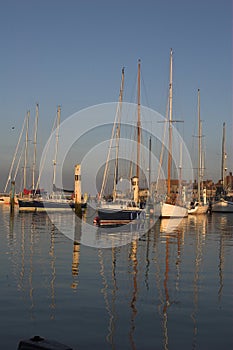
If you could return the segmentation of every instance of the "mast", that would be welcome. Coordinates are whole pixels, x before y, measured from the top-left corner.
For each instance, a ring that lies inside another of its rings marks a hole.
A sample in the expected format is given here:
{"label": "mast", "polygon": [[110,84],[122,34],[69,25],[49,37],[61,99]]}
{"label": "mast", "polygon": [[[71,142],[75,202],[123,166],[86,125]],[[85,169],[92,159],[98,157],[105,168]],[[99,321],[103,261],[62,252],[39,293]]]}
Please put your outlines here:
{"label": "mast", "polygon": [[168,165],[167,184],[167,192],[168,196],[170,195],[171,185],[170,186],[171,178],[171,173],[172,153],[172,107],[173,89],[173,85],[172,87],[173,81],[172,83],[173,75],[173,52],[171,48],[170,53],[170,73],[169,92],[169,141]]}
{"label": "mast", "polygon": [[148,180],[149,184],[148,189],[149,187],[149,198],[151,198],[151,138],[150,136],[149,143],[149,175]]}
{"label": "mast", "polygon": [[30,111],[27,112],[26,124],[26,128],[25,145],[25,149],[24,166],[24,171],[23,184],[23,188],[26,189],[26,184],[27,186],[26,182],[27,170],[27,164],[28,148],[28,133],[29,125]]}
{"label": "mast", "polygon": [[53,169],[53,185],[55,185],[56,177],[56,169],[57,161],[58,145],[59,135],[60,119],[61,108],[59,105],[57,111],[57,115],[56,132],[56,140],[55,151],[55,155],[53,163],[54,168]]}
{"label": "mast", "polygon": [[140,65],[141,61],[139,58],[138,63],[138,84],[137,103],[137,160],[136,175],[139,182],[140,166],[140,152],[141,134],[141,118],[140,113],[141,115],[140,97]]}
{"label": "mast", "polygon": [[197,181],[198,183],[198,201],[200,204],[201,190],[201,183],[200,179],[201,175],[202,162],[201,155],[202,157],[201,151],[202,153],[201,133],[201,128],[200,111],[200,89],[198,89],[198,175],[197,173],[198,177]]}
{"label": "mast", "polygon": [[32,177],[32,188],[34,191],[35,187],[35,176],[36,160],[36,152],[37,136],[38,119],[39,111],[39,105],[37,102],[36,107],[36,114],[35,119],[34,136],[34,147],[33,160]]}
{"label": "mast", "polygon": [[180,142],[180,157],[179,172],[179,200],[182,200],[182,142]]}
{"label": "mast", "polygon": [[137,98],[137,154],[136,175],[131,180],[132,183],[133,195],[134,200],[137,204],[139,201],[139,186],[140,166],[140,153],[141,133],[141,127],[140,104],[140,64],[141,62],[139,58],[138,63],[138,79],[137,83],[138,87]]}
{"label": "mast", "polygon": [[221,175],[221,179],[223,187],[224,189],[225,185],[225,173],[226,167],[225,162],[226,158],[225,141],[225,121],[223,124],[223,129],[222,146],[222,160]]}
{"label": "mast", "polygon": [[121,117],[122,104],[123,98],[124,80],[124,68],[122,68],[121,86],[120,87],[119,101],[118,120],[116,130],[116,159],[114,173],[113,195],[113,202],[116,198],[116,188],[118,180],[118,161],[119,147],[120,135]]}
{"label": "mast", "polygon": [[202,120],[200,120],[200,130],[201,144],[201,148],[200,159],[201,157],[200,164],[200,195],[204,196],[203,195],[203,184],[204,170],[205,166],[204,161],[205,161],[205,157],[202,145],[202,140],[203,136],[202,131]]}

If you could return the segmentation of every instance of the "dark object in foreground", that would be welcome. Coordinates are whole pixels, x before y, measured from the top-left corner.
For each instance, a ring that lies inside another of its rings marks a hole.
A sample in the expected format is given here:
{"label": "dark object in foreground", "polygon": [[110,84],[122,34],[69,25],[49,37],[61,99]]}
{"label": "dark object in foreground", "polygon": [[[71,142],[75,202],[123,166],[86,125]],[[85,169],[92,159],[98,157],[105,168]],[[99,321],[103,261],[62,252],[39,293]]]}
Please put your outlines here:
{"label": "dark object in foreground", "polygon": [[18,346],[18,350],[34,350],[38,349],[45,350],[73,350],[70,347],[53,340],[48,340],[43,338],[39,336],[34,336],[34,337],[27,340],[21,340]]}

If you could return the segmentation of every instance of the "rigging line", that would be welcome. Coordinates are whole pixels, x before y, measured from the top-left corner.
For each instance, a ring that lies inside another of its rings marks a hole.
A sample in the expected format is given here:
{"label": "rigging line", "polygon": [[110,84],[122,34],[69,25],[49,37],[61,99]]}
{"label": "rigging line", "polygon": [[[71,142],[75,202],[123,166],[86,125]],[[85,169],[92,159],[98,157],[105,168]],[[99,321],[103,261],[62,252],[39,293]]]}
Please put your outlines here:
{"label": "rigging line", "polygon": [[136,103],[131,101],[135,101],[136,100],[137,92],[137,73],[136,73],[134,78],[134,82],[132,86],[133,86],[132,88],[130,101],[132,102],[130,103]]}
{"label": "rigging line", "polygon": [[[164,131],[162,140],[162,144],[161,148],[159,164],[158,171],[157,179],[156,184],[156,193],[158,189],[158,180],[159,180],[162,167],[164,153],[165,145],[166,128],[166,123],[164,123]],[[166,108],[166,122],[168,119],[169,102],[169,96],[168,98]]]}
{"label": "rigging line", "polygon": [[149,106],[150,105],[149,102],[147,91],[144,79],[141,73],[141,79],[143,87],[144,94],[145,96],[146,106]]}
{"label": "rigging line", "polygon": [[109,149],[106,162],[105,167],[102,185],[100,193],[100,198],[102,198],[106,185],[107,181],[107,177],[109,170],[109,165],[110,155],[112,147],[114,135],[115,135],[115,131],[117,126],[119,127],[120,120],[120,116],[122,104],[123,85],[124,81],[124,67],[122,70],[122,75],[120,91],[118,105],[117,103],[117,108],[115,116],[114,123],[111,136],[109,147]]}
{"label": "rigging line", "polygon": [[27,118],[27,114],[24,119],[23,125],[18,141],[15,151],[13,159],[11,165],[7,181],[5,187],[4,192],[6,192],[7,188],[8,185],[11,178],[11,174],[13,169],[14,163],[17,155],[20,142],[22,137],[26,122]]}
{"label": "rigging line", "polygon": [[[109,172],[109,168],[110,154],[113,147],[112,145],[113,141],[113,138],[115,133],[117,118],[117,111],[116,114],[112,131],[112,133],[110,141],[108,153],[106,162],[104,172],[102,185],[100,193],[100,199],[103,195],[103,193],[106,187],[107,179]],[[118,111],[118,108],[117,109]]]}
{"label": "rigging line", "polygon": [[55,186],[56,178],[56,170],[57,162],[58,146],[59,135],[60,123],[60,118],[61,108],[59,105],[57,109],[56,127],[56,137],[55,150],[55,154],[53,164],[53,183]]}
{"label": "rigging line", "polygon": [[14,180],[15,182],[16,178],[18,171],[19,167],[22,157],[22,156],[24,152],[24,147],[22,147],[21,153],[19,158],[18,161],[15,172],[13,180]]}
{"label": "rigging line", "polygon": [[[135,164],[134,163],[132,160],[136,158],[134,158],[135,153],[134,144],[132,143],[130,141],[130,144],[132,144],[131,151],[131,155],[130,159],[131,159],[130,163],[129,172],[129,179],[130,181],[133,175],[133,172],[135,172],[135,169],[133,169]],[[135,124],[135,127],[131,129],[131,134],[129,140],[131,140],[135,141],[137,133],[137,128]]]}
{"label": "rigging line", "polygon": [[35,189],[38,190],[41,177],[42,172],[44,169],[45,162],[47,154],[52,138],[53,133],[55,130],[56,121],[57,117],[55,117],[51,133],[44,149],[43,156],[43,158],[41,160],[40,172],[39,173],[38,178]]}

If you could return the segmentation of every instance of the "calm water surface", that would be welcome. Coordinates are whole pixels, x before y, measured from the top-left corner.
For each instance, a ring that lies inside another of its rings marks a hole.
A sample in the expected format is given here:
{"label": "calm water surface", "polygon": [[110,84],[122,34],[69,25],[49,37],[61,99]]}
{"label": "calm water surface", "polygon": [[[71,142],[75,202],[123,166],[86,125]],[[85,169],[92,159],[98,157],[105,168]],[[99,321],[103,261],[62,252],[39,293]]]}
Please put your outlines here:
{"label": "calm water surface", "polygon": [[[1,349],[17,349],[20,338],[27,339],[34,335],[40,335],[68,345],[75,349],[212,349],[233,349],[233,258],[233,214],[217,214],[183,219],[179,226],[173,231],[165,226],[169,223],[165,220],[157,222],[153,228],[140,238],[125,245],[113,248],[95,248],[73,242],[61,233],[46,214],[16,213],[11,215],[8,207],[1,205],[0,210],[0,264],[1,268],[0,281],[0,294]],[[69,229],[69,214],[56,214],[59,220]],[[99,230],[97,239],[104,239]]]}

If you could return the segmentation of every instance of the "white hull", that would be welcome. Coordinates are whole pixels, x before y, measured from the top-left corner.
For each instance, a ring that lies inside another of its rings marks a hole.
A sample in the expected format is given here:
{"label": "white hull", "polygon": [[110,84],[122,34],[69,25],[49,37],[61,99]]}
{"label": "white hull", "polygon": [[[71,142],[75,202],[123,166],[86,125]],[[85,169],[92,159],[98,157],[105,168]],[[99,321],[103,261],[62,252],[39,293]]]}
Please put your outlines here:
{"label": "white hull", "polygon": [[223,200],[223,199],[217,202],[212,204],[212,212],[226,212],[233,213],[233,202],[231,201]]}
{"label": "white hull", "polygon": [[206,214],[208,210],[208,205],[198,205],[196,206],[195,207],[195,208],[188,209],[188,214],[193,215]]}
{"label": "white hull", "polygon": [[187,208],[182,207],[177,205],[174,205],[166,203],[162,203],[161,206],[161,210],[160,217],[163,218],[170,218],[172,217],[177,218],[186,217],[188,216],[188,212]]}

